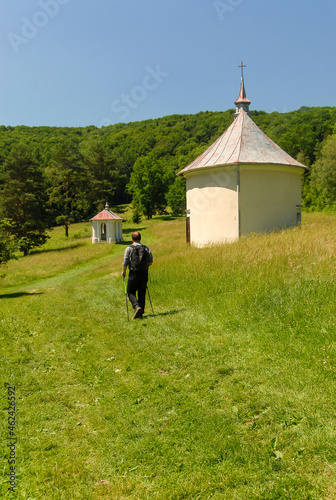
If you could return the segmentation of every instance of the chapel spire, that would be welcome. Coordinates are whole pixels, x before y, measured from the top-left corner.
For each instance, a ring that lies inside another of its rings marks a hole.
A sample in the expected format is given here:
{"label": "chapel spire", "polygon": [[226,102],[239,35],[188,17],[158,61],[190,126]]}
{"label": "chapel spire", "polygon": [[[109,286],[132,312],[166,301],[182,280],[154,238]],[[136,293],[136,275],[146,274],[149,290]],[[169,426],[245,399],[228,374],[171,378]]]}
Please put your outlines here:
{"label": "chapel spire", "polygon": [[249,113],[249,106],[252,102],[247,98],[245,88],[244,81],[243,68],[247,66],[242,62],[240,66],[241,70],[241,83],[239,95],[238,99],[235,102],[236,106],[236,110],[235,117],[236,118],[242,109],[247,113]]}

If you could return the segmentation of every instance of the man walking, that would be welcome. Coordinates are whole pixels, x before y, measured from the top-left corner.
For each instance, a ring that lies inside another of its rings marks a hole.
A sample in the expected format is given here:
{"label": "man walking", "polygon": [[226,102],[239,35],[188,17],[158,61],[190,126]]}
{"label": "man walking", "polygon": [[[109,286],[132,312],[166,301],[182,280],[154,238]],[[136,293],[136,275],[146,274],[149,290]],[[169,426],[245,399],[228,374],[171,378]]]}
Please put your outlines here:
{"label": "man walking", "polygon": [[122,275],[125,280],[127,268],[129,266],[129,274],[127,286],[127,294],[134,310],[134,315],[133,319],[142,318],[145,308],[146,293],[148,278],[148,268],[153,262],[153,258],[151,250],[146,246],[141,244],[141,236],[140,232],[136,231],[132,233],[132,238],[133,244],[125,249],[122,265]]}

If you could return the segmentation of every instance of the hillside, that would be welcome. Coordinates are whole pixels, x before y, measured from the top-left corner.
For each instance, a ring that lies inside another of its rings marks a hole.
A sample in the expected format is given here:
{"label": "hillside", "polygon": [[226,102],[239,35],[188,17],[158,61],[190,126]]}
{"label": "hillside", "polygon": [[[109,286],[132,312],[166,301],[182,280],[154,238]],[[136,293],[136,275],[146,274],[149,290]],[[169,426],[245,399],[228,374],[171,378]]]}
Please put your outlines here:
{"label": "hillside", "polygon": [[[49,162],[52,152],[52,147],[59,142],[69,139],[79,142],[100,138],[115,150],[116,157],[121,157],[124,161],[128,158],[131,167],[138,156],[145,155],[154,149],[157,157],[177,157],[184,156],[200,146],[206,146],[215,141],[233,121],[234,109],[221,112],[201,112],[194,115],[173,115],[139,122],[121,123],[100,128],[90,126],[81,128],[40,126],[36,127],[19,126],[15,127],[0,126],[0,164],[13,145],[21,141],[38,145],[43,161]],[[257,111],[251,111],[251,115],[256,124],[273,140],[295,158],[299,152],[304,154],[312,164],[315,160],[319,145],[328,135],[332,134],[336,123],[336,107],[313,108],[302,107],[298,110],[286,113]]]}
{"label": "hillside", "polygon": [[8,385],[15,387],[15,464],[16,498],[44,500],[102,499],[217,500],[284,499],[295,500],[336,498],[335,479],[335,391],[336,369],[335,315],[336,293],[335,278],[336,216],[304,213],[302,227],[265,235],[255,235],[232,244],[199,249],[186,246],[184,239],[184,220],[158,216],[137,226],[155,256],[149,286],[155,317],[148,302],[145,319],[128,323],[121,271],[121,258],[134,228],[131,223],[124,224],[124,245],[91,245],[89,223],[75,225],[67,241],[61,228],[56,228],[47,243],[32,255],[10,262],[0,270],[0,328],[2,396],[1,423],[1,499],[14,498],[8,490]]}
{"label": "hillside", "polygon": [[[103,207],[107,200],[112,208],[135,200],[136,194],[128,188],[134,166],[139,158],[149,157],[151,162],[155,160],[162,185],[157,190],[157,198],[161,200],[160,207],[154,207],[154,212],[162,213],[162,206],[169,204],[165,197],[175,182],[175,173],[191,162],[223,133],[233,121],[234,109],[223,112],[202,112],[195,115],[174,115],[156,119],[98,128],[93,126],[81,128],[31,127],[21,126],[11,127],[0,126],[0,189],[3,183],[2,176],[8,158],[21,142],[31,152],[45,173],[45,190],[49,198],[50,213],[54,224],[58,224],[57,215],[77,221],[87,220]],[[335,131],[336,119],[336,108],[329,107],[317,108],[302,107],[299,110],[287,113],[252,111],[252,118],[261,129],[282,148],[295,158],[310,166],[319,158],[326,139]],[[326,206],[325,201],[316,190],[310,189],[310,177],[308,173],[304,180],[304,198],[305,208],[322,210]],[[181,187],[178,191],[180,199],[185,194]],[[67,178],[66,187],[61,184],[66,174]],[[52,192],[55,185],[58,191],[57,196]],[[71,199],[71,207],[65,206]]]}

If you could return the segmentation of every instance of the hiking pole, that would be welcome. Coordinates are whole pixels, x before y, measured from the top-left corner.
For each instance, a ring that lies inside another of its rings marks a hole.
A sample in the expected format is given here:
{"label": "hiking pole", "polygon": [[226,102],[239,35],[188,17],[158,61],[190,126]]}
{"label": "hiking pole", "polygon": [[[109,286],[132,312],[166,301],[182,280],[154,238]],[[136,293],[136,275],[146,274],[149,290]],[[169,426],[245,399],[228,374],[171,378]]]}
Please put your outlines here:
{"label": "hiking pole", "polygon": [[124,284],[125,294],[126,304],[127,314],[128,322],[129,320],[129,314],[128,307],[127,292],[125,277],[123,277]]}
{"label": "hiking pole", "polygon": [[148,295],[150,302],[152,310],[153,316],[155,316],[153,308],[151,299],[148,286],[147,284],[147,289]]}

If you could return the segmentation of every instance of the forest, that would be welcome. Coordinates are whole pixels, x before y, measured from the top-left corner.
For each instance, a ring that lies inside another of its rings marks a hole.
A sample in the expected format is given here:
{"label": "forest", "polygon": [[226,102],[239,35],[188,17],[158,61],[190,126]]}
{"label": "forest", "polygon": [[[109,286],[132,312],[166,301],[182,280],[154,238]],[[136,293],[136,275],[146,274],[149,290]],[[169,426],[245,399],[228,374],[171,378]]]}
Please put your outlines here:
{"label": "forest", "polygon": [[[31,249],[44,243],[47,237],[47,230],[56,225],[63,225],[67,236],[72,223],[88,220],[104,207],[106,200],[114,211],[121,211],[121,205],[133,203],[133,222],[139,222],[142,216],[149,218],[156,214],[169,213],[174,216],[184,215],[185,205],[185,188],[184,179],[175,176],[177,172],[192,161],[220,136],[232,123],[235,110],[231,109],[223,112],[203,112],[193,115],[173,115],[139,122],[121,123],[100,128],[89,126],[83,128],[8,126],[0,126],[0,263],[7,260],[15,248],[27,255]],[[311,168],[303,177],[303,210],[308,211],[336,211],[336,107],[302,107],[298,110],[287,113],[252,111],[250,116],[263,131],[267,135],[289,154]]]}

